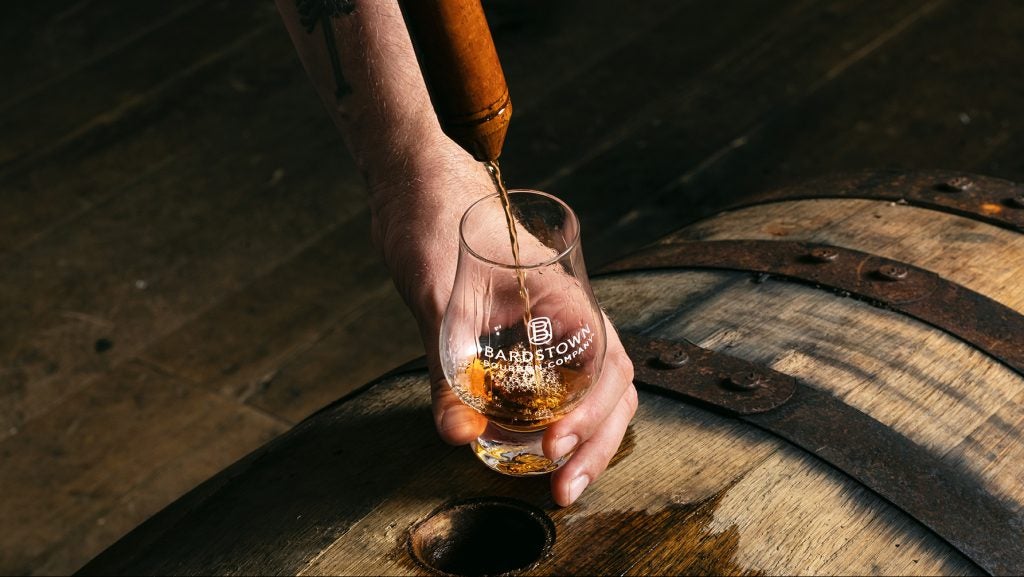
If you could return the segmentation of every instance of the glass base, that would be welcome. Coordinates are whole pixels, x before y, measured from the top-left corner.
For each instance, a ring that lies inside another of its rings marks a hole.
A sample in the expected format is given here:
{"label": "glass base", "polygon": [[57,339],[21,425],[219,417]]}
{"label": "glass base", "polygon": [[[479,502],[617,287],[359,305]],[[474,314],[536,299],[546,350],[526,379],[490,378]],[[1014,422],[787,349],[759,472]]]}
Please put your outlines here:
{"label": "glass base", "polygon": [[554,461],[544,456],[541,442],[545,431],[518,432],[505,429],[489,422],[483,434],[471,443],[471,447],[478,458],[491,469],[510,476],[529,476],[549,473],[561,467],[572,456],[573,450]]}

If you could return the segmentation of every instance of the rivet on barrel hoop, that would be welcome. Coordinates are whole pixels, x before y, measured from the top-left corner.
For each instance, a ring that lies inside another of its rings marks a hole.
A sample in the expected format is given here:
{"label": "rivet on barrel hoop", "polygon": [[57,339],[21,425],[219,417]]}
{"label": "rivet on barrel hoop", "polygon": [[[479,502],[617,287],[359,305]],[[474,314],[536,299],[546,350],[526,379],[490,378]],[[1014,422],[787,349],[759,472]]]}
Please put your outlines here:
{"label": "rivet on barrel hoop", "polygon": [[825,263],[834,261],[838,258],[839,254],[836,249],[828,247],[818,247],[811,250],[809,254],[812,259],[819,262]]}
{"label": "rivet on barrel hoop", "polygon": [[904,279],[908,276],[909,271],[906,267],[897,265],[887,264],[889,265],[883,265],[879,270],[879,274],[884,278],[888,280],[896,281]]}
{"label": "rivet on barrel hoop", "polygon": [[725,384],[730,388],[742,391],[751,391],[759,388],[768,382],[765,376],[753,371],[739,371],[741,372],[732,373],[728,378]]}
{"label": "rivet on barrel hoop", "polygon": [[689,355],[685,352],[681,350],[669,350],[667,351],[663,351],[658,355],[657,362],[664,368],[678,368],[684,366],[689,360]]}
{"label": "rivet on barrel hoop", "polygon": [[1007,205],[1008,203],[1011,207],[1018,208],[1024,208],[1024,195],[1017,195],[1019,196],[1012,197],[1007,200]]}
{"label": "rivet on barrel hoop", "polygon": [[963,192],[973,187],[974,183],[970,178],[963,176],[957,176],[959,177],[954,177],[938,185],[937,188],[945,192]]}

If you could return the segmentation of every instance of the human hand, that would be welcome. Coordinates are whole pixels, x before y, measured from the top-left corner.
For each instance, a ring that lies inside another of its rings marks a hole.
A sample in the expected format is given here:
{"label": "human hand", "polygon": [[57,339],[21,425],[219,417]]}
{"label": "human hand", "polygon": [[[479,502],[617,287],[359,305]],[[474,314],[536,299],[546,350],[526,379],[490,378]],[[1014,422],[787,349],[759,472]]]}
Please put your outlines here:
{"label": "human hand", "polygon": [[603,370],[598,381],[579,405],[565,417],[551,425],[545,433],[543,444],[545,455],[552,460],[556,460],[570,451],[577,449],[569,461],[551,475],[551,491],[555,502],[562,506],[569,506],[604,471],[615,454],[636,411],[638,404],[637,392],[633,383],[633,365],[607,316],[602,313],[607,333],[607,347]]}
{"label": "human hand", "polygon": [[[458,223],[466,208],[480,197],[493,194],[493,186],[480,164],[471,161],[467,164],[457,163],[432,173],[445,175],[441,184],[436,176],[405,180],[416,183],[417,192],[404,194],[404,200],[388,203],[375,211],[376,240],[383,250],[396,283],[417,319],[428,356],[435,423],[442,440],[455,445],[468,444],[483,432],[486,422],[483,416],[460,401],[448,384],[441,366],[438,343],[441,322],[453,285],[458,249]],[[607,350],[601,375],[588,394],[570,414],[550,426],[545,433],[543,444],[545,455],[554,460],[576,449],[569,461],[551,476],[551,490],[555,502],[564,506],[571,504],[605,469],[619,446],[637,405],[637,394],[632,382],[632,365],[607,317],[601,314],[607,334]],[[495,242],[508,242],[500,232],[495,235]],[[501,231],[505,223],[498,222],[494,229]],[[531,250],[527,242],[521,248]]]}
{"label": "human hand", "polygon": [[[459,401],[446,382],[439,358],[438,340],[441,322],[454,282],[458,251],[458,225],[462,214],[476,200],[495,192],[486,170],[440,131],[398,4],[393,0],[360,4],[360,10],[332,19],[335,46],[324,42],[321,33],[309,34],[299,19],[294,1],[276,0],[281,16],[326,110],[339,129],[369,186],[374,242],[383,253],[397,287],[416,318],[428,356],[435,422],[440,436],[449,443],[463,445],[478,437],[485,427],[485,418]],[[576,438],[578,449],[571,459],[552,476],[552,493],[557,504],[568,505],[603,472],[618,446],[636,406],[636,392],[632,384],[632,366],[613,329],[608,325],[607,350],[602,375],[580,406],[546,431],[543,448],[549,457],[562,456]],[[338,65],[349,89],[339,96]]]}

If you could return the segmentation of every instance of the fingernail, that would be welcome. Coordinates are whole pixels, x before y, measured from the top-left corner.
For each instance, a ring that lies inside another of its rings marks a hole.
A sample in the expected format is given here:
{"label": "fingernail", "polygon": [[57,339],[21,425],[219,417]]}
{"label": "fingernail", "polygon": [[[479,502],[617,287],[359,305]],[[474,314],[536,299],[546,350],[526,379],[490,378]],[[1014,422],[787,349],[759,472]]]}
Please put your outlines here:
{"label": "fingernail", "polygon": [[580,495],[588,485],[590,481],[588,475],[582,474],[571,481],[569,489],[569,503],[571,504],[576,501]]}
{"label": "fingernail", "polygon": [[555,454],[552,458],[552,460],[558,460],[571,451],[575,449],[579,441],[578,436],[571,434],[559,438],[554,442],[553,449]]}

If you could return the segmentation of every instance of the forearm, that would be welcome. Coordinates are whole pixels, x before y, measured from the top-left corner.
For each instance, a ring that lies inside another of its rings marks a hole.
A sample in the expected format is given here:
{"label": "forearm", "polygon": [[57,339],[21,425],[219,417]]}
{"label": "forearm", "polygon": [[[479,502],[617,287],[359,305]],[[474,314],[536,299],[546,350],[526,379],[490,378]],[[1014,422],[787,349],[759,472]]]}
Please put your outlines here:
{"label": "forearm", "polygon": [[325,8],[319,12],[302,8],[307,2],[295,0],[276,0],[279,12],[305,69],[326,110],[344,137],[347,145],[371,186],[389,182],[392,173],[425,159],[417,143],[436,134],[436,122],[396,0],[366,0],[359,2],[308,2],[312,5],[338,5],[332,14]]}
{"label": "forearm", "polygon": [[[415,312],[437,305],[435,296],[426,293],[417,273],[427,259],[415,262],[425,249],[456,255],[458,218],[471,201],[489,192],[489,182],[484,168],[444,135],[435,116],[397,0],[356,0],[352,3],[334,2],[340,7],[336,14],[303,22],[297,0],[276,0],[278,9],[305,68],[328,114],[337,126],[368,185],[375,243],[383,252],[389,266],[396,274],[396,284]],[[330,38],[325,36],[324,25],[329,26]],[[318,6],[332,2],[315,2]]]}

